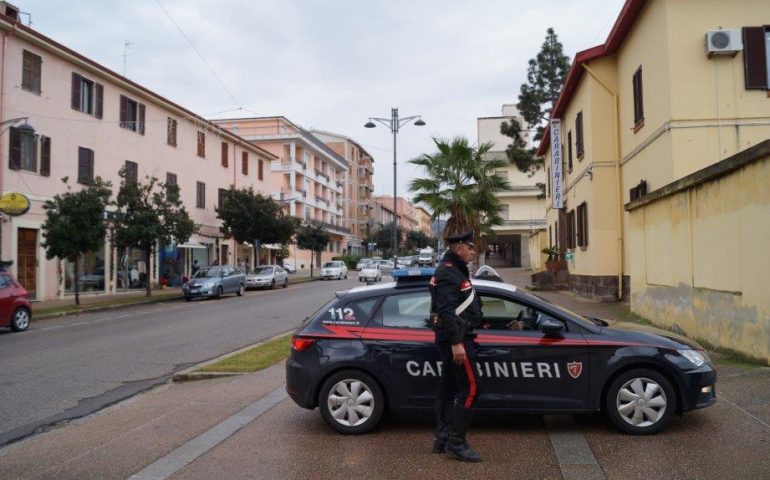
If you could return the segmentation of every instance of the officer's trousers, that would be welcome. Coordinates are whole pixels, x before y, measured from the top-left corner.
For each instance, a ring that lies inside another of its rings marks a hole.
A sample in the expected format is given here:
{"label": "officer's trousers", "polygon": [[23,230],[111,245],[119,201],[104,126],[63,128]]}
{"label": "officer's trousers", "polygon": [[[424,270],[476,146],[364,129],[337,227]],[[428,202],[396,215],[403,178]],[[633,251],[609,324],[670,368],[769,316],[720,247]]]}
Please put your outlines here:
{"label": "officer's trousers", "polygon": [[465,336],[463,342],[466,353],[466,359],[464,363],[459,365],[454,362],[450,344],[446,342],[438,342],[437,346],[441,362],[441,374],[437,398],[438,402],[454,400],[459,405],[465,408],[472,408],[475,403],[479,389],[476,365],[475,345],[471,336]]}

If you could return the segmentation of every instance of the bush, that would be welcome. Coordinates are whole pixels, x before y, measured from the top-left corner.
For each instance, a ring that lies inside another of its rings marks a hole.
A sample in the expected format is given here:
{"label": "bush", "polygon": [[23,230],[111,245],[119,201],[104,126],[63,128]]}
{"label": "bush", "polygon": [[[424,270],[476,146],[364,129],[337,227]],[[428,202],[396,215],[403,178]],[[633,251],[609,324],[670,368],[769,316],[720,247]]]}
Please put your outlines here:
{"label": "bush", "polygon": [[336,256],[331,259],[334,260],[339,260],[344,261],[348,269],[351,270],[355,269],[357,264],[361,257],[360,255],[355,255],[349,254],[342,256]]}

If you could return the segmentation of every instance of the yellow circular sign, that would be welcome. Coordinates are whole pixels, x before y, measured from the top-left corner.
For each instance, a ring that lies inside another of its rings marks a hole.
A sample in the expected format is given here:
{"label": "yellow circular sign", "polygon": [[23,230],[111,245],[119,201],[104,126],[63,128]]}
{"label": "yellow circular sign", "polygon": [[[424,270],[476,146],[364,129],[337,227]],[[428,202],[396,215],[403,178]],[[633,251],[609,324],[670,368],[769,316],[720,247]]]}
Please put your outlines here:
{"label": "yellow circular sign", "polygon": [[30,208],[31,204],[29,199],[25,195],[18,193],[6,193],[0,197],[0,212],[10,216],[19,216],[27,212]]}

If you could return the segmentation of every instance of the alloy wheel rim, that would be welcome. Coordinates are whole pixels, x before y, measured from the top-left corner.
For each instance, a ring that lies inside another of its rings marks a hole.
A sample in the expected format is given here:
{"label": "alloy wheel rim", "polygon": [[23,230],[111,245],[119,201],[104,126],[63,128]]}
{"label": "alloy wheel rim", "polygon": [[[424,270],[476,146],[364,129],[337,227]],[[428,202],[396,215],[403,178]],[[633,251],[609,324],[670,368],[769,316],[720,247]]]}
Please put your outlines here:
{"label": "alloy wheel rim", "polygon": [[330,390],[327,401],[327,405],[332,417],[340,424],[347,427],[354,427],[362,424],[368,421],[372,414],[375,406],[374,397],[369,386],[357,379],[346,379],[340,381]]}
{"label": "alloy wheel rim", "polygon": [[29,317],[26,311],[22,310],[18,310],[16,314],[16,323],[17,327],[21,329],[25,329],[28,327],[29,323]]}
{"label": "alloy wheel rim", "polygon": [[667,408],[667,400],[665,392],[659,384],[651,379],[641,377],[631,379],[624,384],[618,392],[616,400],[616,408],[621,418],[627,423],[636,427],[650,427],[659,421],[665,413]]}

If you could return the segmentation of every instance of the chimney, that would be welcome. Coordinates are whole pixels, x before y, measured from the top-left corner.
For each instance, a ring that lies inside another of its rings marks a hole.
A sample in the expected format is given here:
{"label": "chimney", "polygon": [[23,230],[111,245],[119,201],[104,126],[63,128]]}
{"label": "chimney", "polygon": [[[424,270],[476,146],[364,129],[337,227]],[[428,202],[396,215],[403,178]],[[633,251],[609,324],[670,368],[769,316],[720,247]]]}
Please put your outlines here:
{"label": "chimney", "polygon": [[4,1],[0,1],[0,13],[10,18],[14,21],[19,22],[19,8],[9,3]]}

